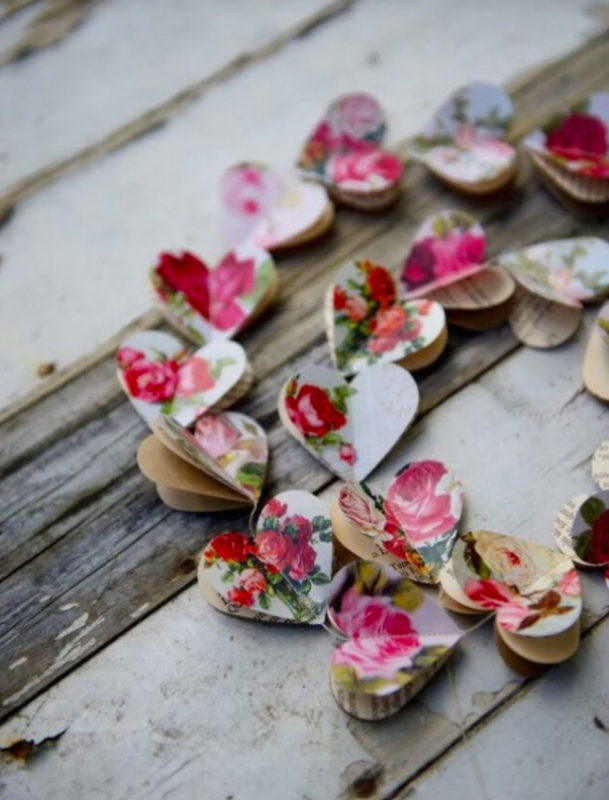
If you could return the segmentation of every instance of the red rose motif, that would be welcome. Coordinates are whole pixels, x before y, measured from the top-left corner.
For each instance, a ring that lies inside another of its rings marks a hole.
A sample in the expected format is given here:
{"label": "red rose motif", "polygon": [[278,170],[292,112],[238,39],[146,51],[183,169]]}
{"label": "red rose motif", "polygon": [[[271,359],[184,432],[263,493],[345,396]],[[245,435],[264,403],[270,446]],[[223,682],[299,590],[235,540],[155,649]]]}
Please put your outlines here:
{"label": "red rose motif", "polygon": [[518,596],[509,590],[505,584],[499,582],[491,579],[483,580],[468,579],[465,583],[464,588],[465,594],[477,605],[483,608],[493,609],[517,602]]}
{"label": "red rose motif", "polygon": [[262,510],[261,517],[271,516],[282,517],[286,513],[287,509],[287,504],[282,502],[276,498],[271,499]]}
{"label": "red rose motif", "polygon": [[255,602],[255,596],[246,589],[239,587],[232,587],[228,593],[228,600],[233,604],[246,607],[252,607]]}
{"label": "red rose motif", "polygon": [[602,565],[609,563],[609,510],[606,510],[592,523],[589,556],[590,563]]}
{"label": "red rose motif", "polygon": [[401,342],[414,340],[421,334],[422,324],[418,318],[411,319],[404,307],[397,305],[387,309],[379,311],[372,325],[372,337],[368,343],[368,352],[379,354],[391,351]]}
{"label": "red rose motif", "polygon": [[434,461],[420,461],[412,464],[396,477],[389,489],[385,506],[386,515],[389,523],[395,525],[403,531],[411,542],[416,543],[437,537],[451,529],[457,521],[451,511],[451,494],[447,492],[437,493],[437,486],[447,471],[442,463]]}
{"label": "red rose motif", "polygon": [[435,262],[435,257],[432,245],[433,239],[429,237],[418,242],[414,245],[411,252],[406,260],[402,271],[401,278],[407,289],[412,289],[430,282],[433,278],[433,269]]}
{"label": "red rose motif", "polygon": [[340,459],[344,461],[350,465],[354,465],[356,461],[356,451],[353,445],[347,443],[340,446],[339,451],[339,455]]}
{"label": "red rose motif", "polygon": [[371,187],[382,189],[396,183],[402,174],[402,163],[397,157],[379,150],[366,148],[362,153],[361,143],[358,143],[359,152],[351,145],[350,152],[340,155],[334,155],[329,163],[328,168],[332,181],[338,186],[343,186],[348,189],[356,190],[365,190]]}
{"label": "red rose motif", "polygon": [[296,535],[299,543],[308,543],[311,541],[313,533],[313,529],[311,521],[302,515],[295,514],[285,519],[283,526],[284,531],[289,526],[296,529]]}
{"label": "red rose motif", "polygon": [[127,346],[119,348],[117,355],[117,361],[118,365],[121,369],[125,369],[134,365],[138,361],[144,359],[145,361],[145,355],[143,352]]}
{"label": "red rose motif", "polygon": [[257,534],[255,539],[257,548],[257,556],[259,560],[279,571],[283,571],[292,561],[295,555],[296,549],[294,543],[290,537],[279,532],[270,530],[272,531],[263,531]]}
{"label": "red rose motif", "polygon": [[183,292],[191,306],[206,318],[209,318],[209,291],[208,280],[209,270],[205,263],[188,251],[184,251],[181,255],[174,255],[167,252],[161,253],[156,269],[157,273],[164,283],[175,292]]}
{"label": "red rose motif", "polygon": [[396,290],[394,281],[392,276],[384,267],[376,266],[369,271],[366,283],[367,290],[372,300],[378,303],[381,307],[385,309],[391,306],[396,301]]}
{"label": "red rose motif", "polygon": [[457,276],[466,271],[470,272],[473,265],[481,264],[484,260],[486,246],[485,237],[454,230],[441,237],[427,237],[416,244],[405,263],[402,273],[402,279],[408,290],[448,276]]}
{"label": "red rose motif", "polygon": [[215,537],[210,543],[205,551],[205,560],[212,560],[219,557],[222,561],[240,563],[245,561],[250,554],[255,553],[256,549],[247,535],[234,532],[228,532]]}
{"label": "red rose motif", "polygon": [[301,581],[305,580],[314,567],[316,560],[316,550],[309,544],[304,542],[297,550],[289,567],[288,576],[296,581]]}
{"label": "red rose motif", "polygon": [[546,147],[551,151],[567,159],[576,160],[589,155],[605,155],[608,149],[607,130],[602,120],[589,114],[579,113],[572,113],[556,128],[547,136]]}
{"label": "red rose motif", "polygon": [[347,420],[346,416],[337,410],[331,402],[326,391],[318,387],[310,385],[303,385],[296,396],[286,397],[286,406],[291,422],[306,436],[324,437],[327,433],[340,429],[345,425]]}
{"label": "red rose motif", "polygon": [[135,398],[148,403],[157,403],[167,401],[174,397],[178,381],[178,364],[174,361],[167,361],[163,363],[141,359],[133,364],[130,368],[126,369],[123,376],[130,395]]}
{"label": "red rose motif", "polygon": [[191,397],[195,393],[207,391],[215,386],[215,381],[211,374],[209,362],[205,359],[196,356],[192,356],[183,364],[179,367],[178,374],[178,384],[176,392],[177,396],[183,398]]}
{"label": "red rose motif", "polygon": [[334,308],[336,311],[340,311],[344,309],[346,305],[347,299],[347,295],[344,289],[337,285],[334,289]]}

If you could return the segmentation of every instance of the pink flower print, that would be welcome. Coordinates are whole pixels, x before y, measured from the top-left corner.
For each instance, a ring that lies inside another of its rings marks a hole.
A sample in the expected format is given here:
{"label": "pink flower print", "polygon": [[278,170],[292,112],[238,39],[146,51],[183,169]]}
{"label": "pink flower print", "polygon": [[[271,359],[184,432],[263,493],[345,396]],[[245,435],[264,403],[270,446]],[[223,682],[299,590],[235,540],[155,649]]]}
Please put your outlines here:
{"label": "pink flower print", "polygon": [[[380,678],[390,681],[395,680],[398,672],[403,669],[408,669],[412,666],[413,658],[419,651],[421,646],[417,635],[379,638],[357,638],[344,643],[334,651],[331,660],[331,667],[344,666],[353,668],[357,676],[361,680]],[[394,687],[389,686],[386,691],[392,691]]]}
{"label": "pink flower print", "polygon": [[352,191],[366,191],[371,189],[380,190],[388,187],[398,181],[402,173],[402,163],[397,157],[379,150],[363,153],[351,152],[341,155],[333,156],[328,166],[329,174],[332,180],[338,187]]}
{"label": "pink flower print", "polygon": [[334,105],[330,117],[330,125],[335,133],[349,137],[356,140],[360,140],[370,137],[375,134],[383,122],[383,114],[378,102],[374,97],[365,93],[353,93],[342,98]]}
{"label": "pink flower print", "polygon": [[377,529],[382,528],[384,520],[380,512],[376,510],[371,499],[361,491],[357,485],[349,484],[345,484],[340,491],[338,499],[339,508],[352,524],[365,529]]}
{"label": "pink flower print", "polygon": [[118,365],[122,370],[132,366],[141,359],[145,359],[145,355],[143,352],[131,347],[126,346],[119,349],[117,355],[117,361]]}
{"label": "pink flower print", "polygon": [[521,602],[511,602],[499,607],[496,614],[496,618],[499,625],[508,632],[517,632],[526,618],[530,616],[530,612],[527,606]]}
{"label": "pink flower print", "polygon": [[255,263],[253,259],[239,260],[234,252],[230,252],[223,260],[218,267],[209,273],[209,321],[221,330],[225,331],[239,326],[246,319],[246,312],[238,305],[237,300],[253,291],[255,287]]}
{"label": "pink flower print", "polygon": [[378,312],[372,324],[372,336],[368,343],[368,352],[379,354],[392,351],[401,342],[414,340],[421,334],[422,324],[419,319],[412,319],[403,306],[397,305]]}
{"label": "pink flower print", "polygon": [[477,605],[486,609],[497,609],[506,605],[511,605],[518,602],[518,597],[514,592],[510,591],[504,583],[490,579],[481,580],[475,579],[468,579],[463,587],[466,595]]}
{"label": "pink flower print", "polygon": [[185,361],[179,368],[178,373],[178,385],[176,391],[176,396],[183,398],[187,398],[199,392],[205,392],[215,386],[215,381],[211,375],[209,362],[205,359],[198,356],[192,356]]}
{"label": "pink flower print", "polygon": [[344,311],[351,322],[360,322],[365,319],[368,313],[368,307],[366,303],[362,298],[356,297],[347,297],[344,304]]}
{"label": "pink flower print", "polygon": [[581,595],[581,584],[576,569],[571,569],[560,578],[559,591],[564,595],[568,597],[577,597]]}
{"label": "pink flower print", "polygon": [[350,465],[354,465],[356,461],[356,450],[352,444],[347,443],[340,446],[339,451],[339,455],[340,459],[344,461]]}
{"label": "pink flower print", "polygon": [[282,517],[287,511],[287,504],[282,502],[276,498],[273,498],[265,505],[261,513],[261,517],[273,516]]}
{"label": "pink flower print", "polygon": [[235,448],[241,437],[240,433],[225,415],[207,415],[200,418],[196,424],[194,435],[197,442],[205,452],[209,453],[213,458],[218,459],[226,455]]}
{"label": "pink flower print", "polygon": [[144,358],[136,361],[124,372],[123,376],[130,395],[135,398],[148,403],[161,403],[173,398],[177,387],[178,364],[174,361],[159,362],[155,361],[149,361]]}
{"label": "pink flower print", "polygon": [[354,587],[350,587],[340,596],[340,602],[332,611],[332,620],[336,627],[346,635],[358,638],[393,636],[413,636],[418,643],[418,634],[412,623],[408,613],[392,605],[390,597],[385,598],[360,595]]}

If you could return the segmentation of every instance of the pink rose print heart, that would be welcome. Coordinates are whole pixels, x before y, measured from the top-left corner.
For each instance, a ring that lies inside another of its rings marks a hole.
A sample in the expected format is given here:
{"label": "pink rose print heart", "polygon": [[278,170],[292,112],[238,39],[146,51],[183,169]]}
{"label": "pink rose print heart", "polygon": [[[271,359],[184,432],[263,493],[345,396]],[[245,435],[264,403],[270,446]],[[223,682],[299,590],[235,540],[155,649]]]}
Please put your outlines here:
{"label": "pink rose print heart", "polygon": [[229,252],[215,268],[211,269],[196,256],[186,251],[180,254],[162,253],[156,266],[151,269],[150,277],[159,307],[170,323],[198,345],[232,338],[245,326],[253,321],[273,301],[277,288],[277,277],[274,261],[266,251],[245,243]]}
{"label": "pink rose print heart", "polygon": [[236,343],[228,341],[211,343],[190,354],[180,341],[169,334],[159,331],[144,331],[131,336],[122,343],[117,353],[117,373],[120,384],[137,412],[150,428],[160,415],[169,415],[186,427],[213,407],[223,408],[240,398],[248,390],[251,383],[251,371],[243,348]]}
{"label": "pink rose print heart", "polygon": [[440,571],[450,556],[462,514],[464,501],[463,487],[459,479],[438,461],[428,460],[410,463],[399,471],[385,491],[376,495],[367,484],[346,483],[341,489],[338,498],[331,511],[336,536],[346,548],[359,557],[383,562],[412,580],[428,583],[438,583]]}
{"label": "pink rose print heart", "polygon": [[461,638],[461,632],[444,611],[425,595],[422,590],[389,567],[370,561],[356,561],[342,568],[332,580],[328,604],[328,619],[338,632],[349,638],[333,652],[330,664],[332,693],[339,705],[348,713],[362,719],[380,719],[391,715],[403,707],[433,676],[444,663]]}
{"label": "pink rose print heart", "polygon": [[306,142],[297,164],[305,177],[319,181],[326,185],[333,196],[345,204],[360,208],[380,208],[394,201],[399,193],[403,166],[399,158],[381,149],[387,127],[383,110],[376,99],[366,93],[354,93],[339,98],[331,104],[322,120]]}
{"label": "pink rose print heart", "polygon": [[246,163],[235,166],[226,171],[221,182],[221,208],[227,240],[234,246],[247,241],[254,246],[272,251],[296,247],[309,242],[325,234],[333,222],[334,214],[333,207],[323,186],[310,183],[298,182],[286,187],[277,175],[264,165]]}
{"label": "pink rose print heart", "polygon": [[419,396],[416,384],[408,372],[393,364],[373,366],[361,373],[349,384],[334,370],[321,366],[310,366],[303,369],[286,383],[279,397],[279,416],[288,432],[328,469],[343,480],[361,480],[372,471],[399,439],[414,419],[418,408]]}
{"label": "pink rose print heart", "polygon": [[226,613],[264,621],[293,622],[320,625],[324,622],[332,562],[332,530],[325,506],[318,498],[304,491],[288,491],[278,495],[266,504],[261,512],[253,534],[229,531],[215,537],[205,548],[198,570],[199,587],[204,596],[215,608]]}

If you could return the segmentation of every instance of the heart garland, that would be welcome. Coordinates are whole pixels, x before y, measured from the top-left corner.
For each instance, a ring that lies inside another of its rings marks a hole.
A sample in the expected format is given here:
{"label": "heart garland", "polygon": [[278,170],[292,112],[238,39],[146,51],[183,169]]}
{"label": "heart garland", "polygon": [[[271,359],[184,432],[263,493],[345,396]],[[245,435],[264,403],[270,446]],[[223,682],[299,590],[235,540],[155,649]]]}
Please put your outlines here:
{"label": "heart garland", "polygon": [[343,204],[364,210],[374,210],[385,207],[396,200],[400,192],[400,182],[403,170],[402,163],[398,157],[381,149],[387,126],[384,113],[378,101],[367,93],[353,93],[338,98],[332,102],[323,118],[306,141],[298,161],[298,166],[304,177],[320,182],[326,186],[332,197]]}
{"label": "heart garland", "polygon": [[278,408],[280,418],[289,433],[312,455],[338,477],[348,481],[361,481],[375,468],[396,443],[415,418],[419,402],[419,393],[415,382],[408,372],[392,364],[378,364],[359,373],[349,384],[336,370],[322,366],[307,366],[287,381],[280,394]]}

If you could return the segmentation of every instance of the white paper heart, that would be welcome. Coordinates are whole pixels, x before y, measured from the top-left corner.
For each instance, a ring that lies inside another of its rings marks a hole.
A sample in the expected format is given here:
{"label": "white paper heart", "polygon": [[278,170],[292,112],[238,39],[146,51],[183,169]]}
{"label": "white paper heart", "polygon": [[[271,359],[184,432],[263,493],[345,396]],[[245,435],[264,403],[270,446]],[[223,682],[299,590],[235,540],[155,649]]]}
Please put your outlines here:
{"label": "white paper heart", "polygon": [[333,369],[321,366],[310,366],[303,369],[286,383],[279,397],[279,415],[288,431],[316,458],[336,475],[346,481],[359,481],[364,479],[393,447],[415,418],[419,402],[419,393],[416,383],[408,372],[396,365],[386,364],[373,366],[359,374],[349,384]]}
{"label": "white paper heart", "polygon": [[119,381],[135,409],[150,428],[160,415],[169,415],[186,427],[227,396],[245,375],[248,368],[245,352],[239,344],[228,341],[212,343],[190,353],[176,337],[160,331],[143,331],[128,337],[120,346],[117,355],[117,373]]}
{"label": "white paper heart", "polygon": [[590,336],[584,357],[583,372],[583,378],[586,389],[595,397],[605,403],[609,403],[609,302],[606,302],[600,310]]}

